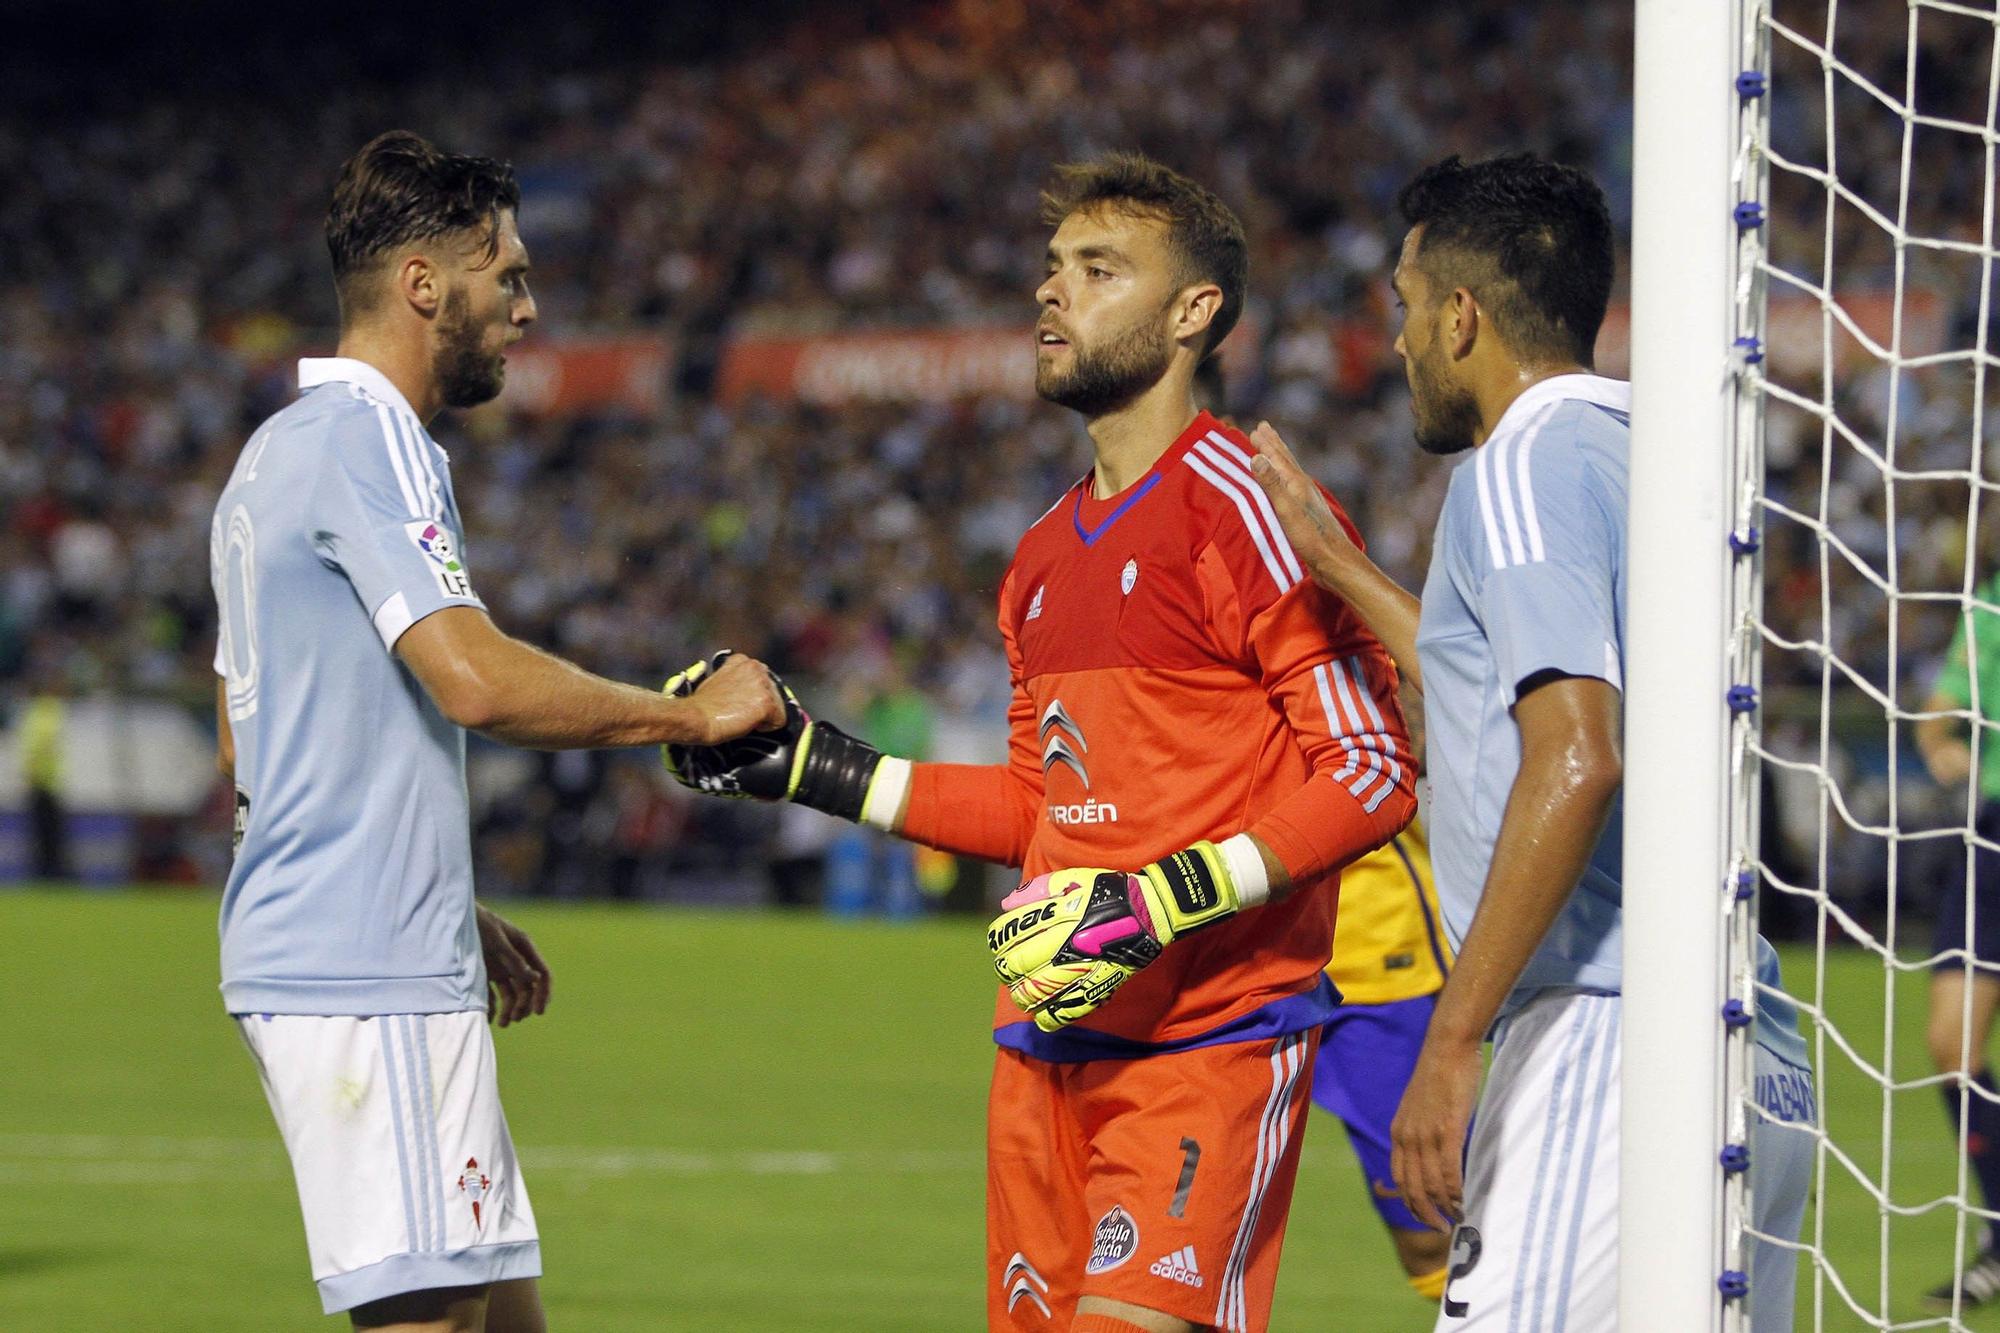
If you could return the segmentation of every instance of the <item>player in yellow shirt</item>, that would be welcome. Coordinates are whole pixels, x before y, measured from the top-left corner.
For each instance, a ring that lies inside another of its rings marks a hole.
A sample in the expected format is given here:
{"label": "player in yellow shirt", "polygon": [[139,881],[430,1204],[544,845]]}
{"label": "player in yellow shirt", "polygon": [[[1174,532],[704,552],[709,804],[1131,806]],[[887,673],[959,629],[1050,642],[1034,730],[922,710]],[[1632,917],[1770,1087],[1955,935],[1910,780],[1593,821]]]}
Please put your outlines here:
{"label": "player in yellow shirt", "polygon": [[1310,1092],[1315,1105],[1341,1118],[1367,1179],[1371,1201],[1387,1227],[1412,1288],[1430,1300],[1440,1299],[1448,1278],[1449,1234],[1424,1226],[1405,1205],[1390,1173],[1390,1127],[1420,1050],[1436,998],[1451,963],[1450,947],[1440,924],[1427,843],[1422,824],[1414,822],[1394,840],[1349,865],[1342,873],[1332,960],[1326,970],[1344,1000],[1337,1014],[1323,1029]]}

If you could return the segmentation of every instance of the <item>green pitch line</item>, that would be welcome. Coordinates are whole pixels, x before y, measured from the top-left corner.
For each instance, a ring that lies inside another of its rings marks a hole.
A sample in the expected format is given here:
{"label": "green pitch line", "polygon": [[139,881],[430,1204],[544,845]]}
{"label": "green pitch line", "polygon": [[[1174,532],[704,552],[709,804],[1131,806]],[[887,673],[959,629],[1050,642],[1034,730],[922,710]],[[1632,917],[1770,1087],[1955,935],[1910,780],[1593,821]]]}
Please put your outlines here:
{"label": "green pitch line", "polygon": [[[982,1324],[983,1113],[992,989],[979,922],[846,923],[810,916],[525,905],[512,909],[557,969],[551,1013],[498,1035],[503,1089],[544,1233],[547,1303],[560,1330],[974,1330]],[[346,1327],[318,1316],[289,1172],[251,1068],[216,995],[214,897],[182,892],[0,892],[0,936],[13,945],[0,1124],[0,1329],[215,1331]],[[1428,1330],[1427,1310],[1404,1286],[1337,1125],[1314,1113],[1279,1285],[1277,1330]],[[1899,1202],[1948,1188],[1953,1165],[1934,1092],[1897,1094],[1894,1192]],[[1891,1315],[1915,1318],[1914,1295],[1948,1264],[1949,1221],[1936,1217],[1895,1224]],[[1828,1248],[1852,1285],[1872,1301],[1879,1281],[1873,1204],[1835,1182]],[[1881,977],[1866,958],[1836,954],[1829,972],[1830,1004],[1851,1035],[1881,1046]],[[1838,1131],[1871,1169],[1879,1158],[1879,1096],[1835,1070],[1828,1103]],[[1921,977],[1898,989],[1898,1071],[1921,1072]],[[1809,960],[1787,951],[1787,979],[1810,987]],[[1829,1306],[1826,1329],[1863,1328]]]}

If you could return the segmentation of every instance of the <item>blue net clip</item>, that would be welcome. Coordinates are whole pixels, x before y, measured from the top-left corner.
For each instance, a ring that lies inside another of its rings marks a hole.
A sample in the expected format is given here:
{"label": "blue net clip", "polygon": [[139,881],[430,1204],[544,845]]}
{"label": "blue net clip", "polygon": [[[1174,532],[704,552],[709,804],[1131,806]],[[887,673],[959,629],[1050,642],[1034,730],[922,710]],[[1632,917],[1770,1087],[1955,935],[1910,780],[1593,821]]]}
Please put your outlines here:
{"label": "blue net clip", "polygon": [[1724,1171],[1729,1174],[1739,1174],[1748,1169],[1750,1162],[1750,1154],[1746,1145],[1738,1144],[1731,1144],[1724,1147],[1719,1156],[1720,1163]]}
{"label": "blue net clip", "polygon": [[1753,335],[1744,335],[1735,339],[1733,345],[1740,351],[1744,364],[1753,365],[1761,364],[1766,357],[1760,339]]}
{"label": "blue net clip", "polygon": [[1732,998],[1723,1005],[1720,1012],[1726,1027],[1733,1029],[1740,1029],[1750,1024],[1753,1016],[1742,999]]}
{"label": "blue net clip", "polygon": [[1738,74],[1733,83],[1739,96],[1745,99],[1753,99],[1763,96],[1768,88],[1768,76],[1761,70],[1747,70]]}
{"label": "blue net clip", "polygon": [[1726,696],[1728,705],[1732,712],[1741,714],[1754,710],[1757,705],[1757,692],[1754,686],[1746,684],[1738,684],[1730,687]]}
{"label": "blue net clip", "polygon": [[1734,897],[1737,902],[1749,901],[1755,894],[1757,877],[1754,870],[1746,868],[1738,871],[1734,877]]}
{"label": "blue net clip", "polygon": [[1731,532],[1728,542],[1733,553],[1739,556],[1744,556],[1756,553],[1761,547],[1761,537],[1758,529],[1753,526],[1742,530]]}
{"label": "blue net clip", "polygon": [[1763,205],[1756,201],[1742,201],[1733,208],[1733,216],[1739,231],[1747,231],[1761,227],[1765,221]]}
{"label": "blue net clip", "polygon": [[1726,1299],[1738,1299],[1747,1294],[1749,1289],[1749,1279],[1746,1272],[1739,1270],[1725,1270],[1717,1280],[1717,1288]]}

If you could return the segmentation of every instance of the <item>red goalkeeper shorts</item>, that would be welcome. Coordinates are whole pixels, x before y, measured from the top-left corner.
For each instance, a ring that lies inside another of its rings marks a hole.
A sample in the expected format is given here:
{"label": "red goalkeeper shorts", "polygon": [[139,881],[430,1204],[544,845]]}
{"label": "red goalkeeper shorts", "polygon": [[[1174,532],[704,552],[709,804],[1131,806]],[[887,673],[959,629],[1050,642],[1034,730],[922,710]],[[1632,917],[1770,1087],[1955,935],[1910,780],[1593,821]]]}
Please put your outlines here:
{"label": "red goalkeeper shorts", "polygon": [[1317,1029],[1278,1038],[1218,1045],[1134,1059],[1051,1064],[1003,1048],[998,1052],[989,1102],[988,1139],[989,1328],[996,1330],[1068,1330],[1081,1296],[1103,1296],[1236,1333],[1266,1328],[1309,1103],[1310,1075]]}

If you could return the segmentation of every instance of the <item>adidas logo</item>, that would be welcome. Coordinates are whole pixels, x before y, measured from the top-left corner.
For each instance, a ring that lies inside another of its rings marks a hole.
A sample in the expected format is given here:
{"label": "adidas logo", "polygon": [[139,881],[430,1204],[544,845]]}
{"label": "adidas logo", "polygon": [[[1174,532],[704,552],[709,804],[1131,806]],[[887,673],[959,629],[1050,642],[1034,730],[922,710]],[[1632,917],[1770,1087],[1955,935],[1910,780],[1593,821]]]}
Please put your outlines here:
{"label": "adidas logo", "polygon": [[1155,1261],[1148,1269],[1151,1273],[1197,1289],[1204,1286],[1204,1279],[1197,1267],[1194,1246],[1190,1244],[1172,1254]]}
{"label": "adidas logo", "polygon": [[1037,587],[1023,622],[1037,619],[1042,613],[1045,589],[1045,585]]}

